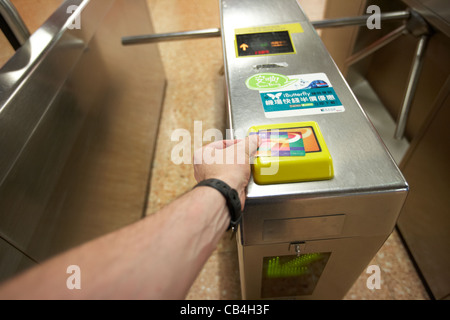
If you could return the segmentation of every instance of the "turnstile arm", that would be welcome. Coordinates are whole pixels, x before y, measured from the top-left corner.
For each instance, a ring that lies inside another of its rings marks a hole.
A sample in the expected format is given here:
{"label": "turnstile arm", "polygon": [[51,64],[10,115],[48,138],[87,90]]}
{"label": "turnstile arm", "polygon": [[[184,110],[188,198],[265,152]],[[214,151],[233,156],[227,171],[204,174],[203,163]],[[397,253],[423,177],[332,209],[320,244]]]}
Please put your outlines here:
{"label": "turnstile arm", "polygon": [[11,31],[13,39],[8,38],[8,39],[16,50],[26,42],[30,36],[30,33],[22,19],[13,4],[8,0],[0,0],[0,15],[3,19],[6,24],[5,28],[10,29],[7,31]]}

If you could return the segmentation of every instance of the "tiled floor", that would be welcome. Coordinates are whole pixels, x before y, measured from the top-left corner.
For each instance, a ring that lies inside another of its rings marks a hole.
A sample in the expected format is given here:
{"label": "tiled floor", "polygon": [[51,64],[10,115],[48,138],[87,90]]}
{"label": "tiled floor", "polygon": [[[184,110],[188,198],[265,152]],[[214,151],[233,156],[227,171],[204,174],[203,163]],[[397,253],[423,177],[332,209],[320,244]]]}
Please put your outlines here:
{"label": "tiled floor", "polygon": [[[221,71],[223,66],[221,40],[217,38],[160,43],[159,46],[168,82],[152,176],[148,215],[156,211],[180,195],[191,189],[195,184],[191,165],[175,165],[170,161],[171,147],[171,133],[178,128],[186,129],[193,133],[194,121],[201,121],[203,132],[210,128],[225,129],[225,120],[224,79]],[[396,232],[394,232],[370,263],[380,266],[382,282],[380,290],[369,290],[366,285],[368,274],[363,273],[344,299],[429,299],[414,269]],[[227,232],[199,275],[188,295],[188,299],[241,299],[236,243]],[[218,0],[147,0],[156,32],[164,32],[219,27]],[[35,0],[33,8],[29,7],[30,0],[13,0],[30,29],[34,31],[47,17],[61,1],[57,0]],[[324,0],[298,0],[312,21],[322,18]],[[12,55],[12,50],[0,36],[0,66]]]}

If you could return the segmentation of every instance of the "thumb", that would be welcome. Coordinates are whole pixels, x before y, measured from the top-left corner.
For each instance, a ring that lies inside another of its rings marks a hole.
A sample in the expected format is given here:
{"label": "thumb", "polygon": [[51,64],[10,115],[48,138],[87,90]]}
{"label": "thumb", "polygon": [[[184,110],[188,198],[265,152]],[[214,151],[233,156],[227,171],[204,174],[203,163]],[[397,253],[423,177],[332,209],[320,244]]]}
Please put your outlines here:
{"label": "thumb", "polygon": [[240,141],[236,144],[237,148],[238,156],[238,163],[242,164],[246,163],[250,163],[250,158],[256,153],[258,146],[259,139],[258,135],[251,135]]}
{"label": "thumb", "polygon": [[251,135],[246,138],[246,142],[248,143],[247,155],[250,157],[251,157],[256,153],[259,143],[259,136],[258,134],[255,134]]}

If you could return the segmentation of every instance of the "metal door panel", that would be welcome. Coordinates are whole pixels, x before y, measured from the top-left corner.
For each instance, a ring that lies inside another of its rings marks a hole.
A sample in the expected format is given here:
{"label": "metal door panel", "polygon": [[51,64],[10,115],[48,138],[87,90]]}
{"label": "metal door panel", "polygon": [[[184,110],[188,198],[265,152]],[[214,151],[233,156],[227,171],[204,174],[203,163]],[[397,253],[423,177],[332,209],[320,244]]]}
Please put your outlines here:
{"label": "metal door panel", "polygon": [[[2,238],[37,261],[41,261],[57,253],[138,220],[143,216],[147,200],[150,174],[165,87],[165,75],[156,45],[125,47],[121,46],[121,37],[132,34],[153,32],[146,1],[107,0],[83,1],[70,0],[65,2],[0,71],[0,83],[4,89],[0,95],[0,122],[2,129],[0,136],[0,233]],[[70,21],[66,5],[77,4],[83,9],[81,16],[81,29],[66,29]]]}

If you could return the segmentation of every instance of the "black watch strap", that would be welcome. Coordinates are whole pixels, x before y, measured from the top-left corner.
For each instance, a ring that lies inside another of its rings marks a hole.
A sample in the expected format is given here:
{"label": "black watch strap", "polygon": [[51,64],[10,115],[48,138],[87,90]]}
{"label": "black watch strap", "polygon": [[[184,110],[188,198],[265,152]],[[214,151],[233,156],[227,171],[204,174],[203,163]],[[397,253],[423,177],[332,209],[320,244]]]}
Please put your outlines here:
{"label": "black watch strap", "polygon": [[207,179],[198,183],[194,188],[201,186],[208,186],[213,188],[217,190],[225,197],[227,205],[229,210],[231,221],[230,219],[230,224],[227,230],[232,229],[234,230],[236,226],[240,223],[242,216],[241,204],[238,193],[237,191],[224,182],[218,179]]}

